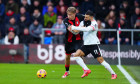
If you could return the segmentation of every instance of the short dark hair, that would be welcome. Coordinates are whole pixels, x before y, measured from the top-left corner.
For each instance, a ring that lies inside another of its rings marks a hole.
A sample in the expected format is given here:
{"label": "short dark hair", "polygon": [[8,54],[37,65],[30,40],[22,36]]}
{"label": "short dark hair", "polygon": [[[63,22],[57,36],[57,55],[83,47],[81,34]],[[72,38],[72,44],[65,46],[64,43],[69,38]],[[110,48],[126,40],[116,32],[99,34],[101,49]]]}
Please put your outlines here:
{"label": "short dark hair", "polygon": [[88,10],[85,14],[87,15],[94,16],[94,13],[92,11]]}

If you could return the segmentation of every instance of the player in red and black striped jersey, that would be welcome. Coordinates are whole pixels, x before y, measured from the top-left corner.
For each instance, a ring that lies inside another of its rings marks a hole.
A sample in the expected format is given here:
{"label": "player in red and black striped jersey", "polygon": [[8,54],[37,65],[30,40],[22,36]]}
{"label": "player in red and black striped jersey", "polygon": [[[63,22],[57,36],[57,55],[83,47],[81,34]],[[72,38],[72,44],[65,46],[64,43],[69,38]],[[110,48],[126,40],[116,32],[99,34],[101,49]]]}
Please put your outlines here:
{"label": "player in red and black striped jersey", "polygon": [[[69,16],[65,19],[64,19],[63,23],[64,23],[66,27],[66,31],[65,40],[66,38],[65,43],[65,53],[66,51],[65,64],[66,71],[65,73],[62,77],[62,78],[66,78],[70,73],[69,71],[70,63],[70,57],[72,53],[76,52],[76,50],[78,50],[83,44],[82,33],[76,30],[72,31],[69,31],[67,28],[72,25],[77,26],[79,26],[80,22],[84,20],[84,16],[80,14],[76,14],[76,8],[72,7],[69,7],[67,10],[67,16]],[[89,72],[90,74],[91,72],[85,64],[82,58],[80,57],[74,57],[74,58],[79,65],[83,68],[84,72],[86,72],[86,75],[85,73],[81,76],[82,78],[86,76],[88,76]]]}
{"label": "player in red and black striped jersey", "polygon": [[[83,42],[82,36],[83,36],[82,32],[76,31],[70,31],[67,29],[66,29],[66,33],[65,38],[66,39],[65,42],[65,49],[67,54],[71,54],[71,53],[75,52],[75,48],[76,46],[80,46],[84,43]],[[79,26],[80,22],[84,19],[84,16],[79,14],[80,15],[76,14],[75,17],[75,19],[73,20],[69,20],[69,18],[67,18],[63,21],[66,27],[67,28],[71,25]],[[73,45],[75,46],[72,46]]]}

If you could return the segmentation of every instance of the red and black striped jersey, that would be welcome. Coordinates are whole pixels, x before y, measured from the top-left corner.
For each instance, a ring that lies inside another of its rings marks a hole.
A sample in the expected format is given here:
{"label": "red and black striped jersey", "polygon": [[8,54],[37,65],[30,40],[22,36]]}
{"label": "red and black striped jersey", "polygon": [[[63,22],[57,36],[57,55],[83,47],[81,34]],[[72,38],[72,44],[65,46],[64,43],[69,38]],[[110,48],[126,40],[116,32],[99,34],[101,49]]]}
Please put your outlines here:
{"label": "red and black striped jersey", "polygon": [[66,43],[71,43],[77,41],[83,41],[82,38],[83,34],[81,33],[80,33],[76,35],[71,32],[67,29],[69,25],[70,27],[70,25],[79,26],[80,24],[80,22],[84,20],[84,16],[81,14],[76,14],[76,15],[74,20],[70,20],[67,18],[64,19],[63,22],[65,24],[66,28],[66,36],[65,34]]}

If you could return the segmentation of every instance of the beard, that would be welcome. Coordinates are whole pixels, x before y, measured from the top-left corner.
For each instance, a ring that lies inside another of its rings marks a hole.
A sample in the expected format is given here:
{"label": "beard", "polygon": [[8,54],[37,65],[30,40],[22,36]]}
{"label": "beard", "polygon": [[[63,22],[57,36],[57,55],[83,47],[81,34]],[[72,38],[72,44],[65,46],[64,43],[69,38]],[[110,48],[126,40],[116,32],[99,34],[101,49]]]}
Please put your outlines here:
{"label": "beard", "polygon": [[89,20],[85,21],[84,19],[84,26],[86,27],[91,25],[91,21]]}

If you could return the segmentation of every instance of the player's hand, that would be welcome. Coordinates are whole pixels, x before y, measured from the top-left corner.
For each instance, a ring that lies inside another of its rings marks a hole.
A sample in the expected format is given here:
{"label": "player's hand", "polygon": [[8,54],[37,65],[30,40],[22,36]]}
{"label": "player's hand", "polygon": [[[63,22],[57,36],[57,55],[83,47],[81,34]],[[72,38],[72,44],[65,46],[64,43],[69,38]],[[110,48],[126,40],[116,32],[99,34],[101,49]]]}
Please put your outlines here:
{"label": "player's hand", "polygon": [[81,31],[76,30],[72,30],[77,33]]}
{"label": "player's hand", "polygon": [[72,31],[72,25],[67,28],[69,29],[67,30]]}

